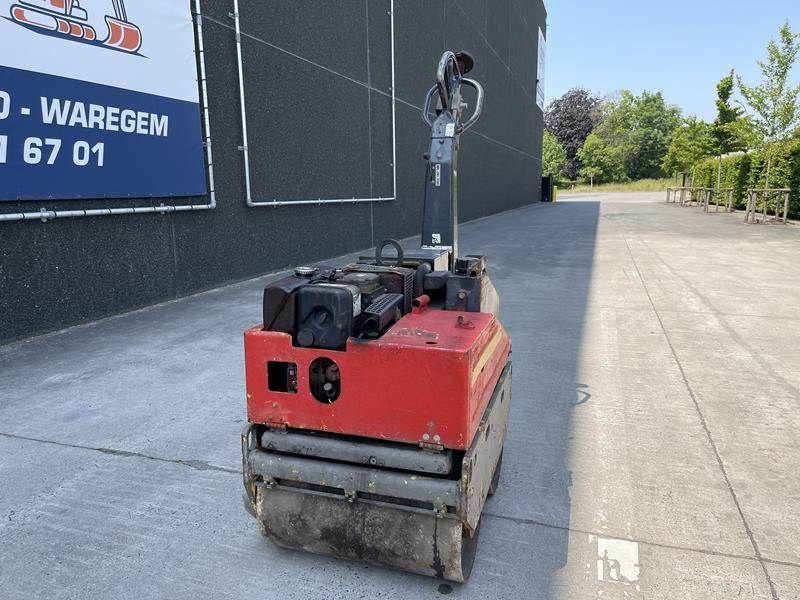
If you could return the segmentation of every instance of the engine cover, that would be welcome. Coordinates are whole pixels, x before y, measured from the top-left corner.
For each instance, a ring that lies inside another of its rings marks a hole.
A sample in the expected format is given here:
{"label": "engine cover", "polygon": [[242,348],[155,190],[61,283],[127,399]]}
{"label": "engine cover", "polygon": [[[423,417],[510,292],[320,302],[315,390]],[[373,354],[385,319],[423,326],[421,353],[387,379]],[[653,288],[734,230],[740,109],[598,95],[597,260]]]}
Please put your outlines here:
{"label": "engine cover", "polygon": [[[469,447],[490,397],[510,354],[510,338],[493,314],[423,309],[404,315],[377,340],[348,339],[344,351],[296,347],[290,334],[254,327],[245,332],[246,381],[248,418],[249,422],[411,443],[425,443],[461,450]],[[286,373],[291,373],[291,385],[286,384]],[[269,373],[281,380],[271,382]]]}

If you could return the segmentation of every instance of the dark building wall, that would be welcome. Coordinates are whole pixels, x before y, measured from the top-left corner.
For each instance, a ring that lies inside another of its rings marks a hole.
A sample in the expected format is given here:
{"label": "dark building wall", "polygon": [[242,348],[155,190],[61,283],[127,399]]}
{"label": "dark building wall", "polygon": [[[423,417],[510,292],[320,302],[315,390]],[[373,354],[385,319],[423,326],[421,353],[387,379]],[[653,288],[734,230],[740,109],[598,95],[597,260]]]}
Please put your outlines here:
{"label": "dark building wall", "polygon": [[[460,182],[460,219],[469,220],[540,200],[542,113],[535,101],[538,29],[546,26],[542,0],[395,0],[397,199],[392,202],[270,208],[246,208],[238,86],[232,0],[205,0],[202,7],[217,208],[210,211],[0,223],[0,341],[15,339],[87,321],[302,263],[372,246],[385,237],[404,237],[419,232],[427,132],[418,114],[443,49],[470,50],[477,64],[471,76],[483,83],[487,94],[483,118],[462,139]],[[390,0],[292,0],[240,0],[253,197],[259,199],[374,197],[392,195]],[[1,212],[159,204],[152,199],[0,203]],[[164,203],[206,203],[209,199],[164,199]]]}

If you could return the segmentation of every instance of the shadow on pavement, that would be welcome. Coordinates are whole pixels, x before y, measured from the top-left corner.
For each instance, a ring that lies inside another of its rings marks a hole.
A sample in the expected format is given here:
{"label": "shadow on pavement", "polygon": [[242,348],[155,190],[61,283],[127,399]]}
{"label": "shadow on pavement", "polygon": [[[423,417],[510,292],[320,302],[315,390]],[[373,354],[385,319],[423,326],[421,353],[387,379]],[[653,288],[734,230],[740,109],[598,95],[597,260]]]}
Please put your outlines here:
{"label": "shadow on pavement", "polygon": [[462,253],[479,252],[487,256],[490,274],[501,296],[501,318],[512,337],[514,374],[511,412],[500,489],[486,507],[482,544],[473,578],[502,574],[524,579],[527,598],[559,598],[554,589],[554,575],[567,561],[571,474],[569,464],[573,409],[578,405],[592,402],[591,393],[578,378],[583,335],[594,262],[600,201],[576,201],[562,204],[542,204],[492,217],[490,224],[478,221],[463,226]]}

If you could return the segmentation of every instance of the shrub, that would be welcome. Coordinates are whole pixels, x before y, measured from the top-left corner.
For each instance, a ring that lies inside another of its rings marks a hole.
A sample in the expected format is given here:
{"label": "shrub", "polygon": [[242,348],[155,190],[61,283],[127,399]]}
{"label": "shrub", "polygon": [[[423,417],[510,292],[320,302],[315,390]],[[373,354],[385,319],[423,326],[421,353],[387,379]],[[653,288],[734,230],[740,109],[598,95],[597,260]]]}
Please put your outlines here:
{"label": "shrub", "polygon": [[[728,155],[722,159],[721,172],[721,188],[734,188],[734,206],[740,208],[745,207],[751,169],[751,156],[747,153]],[[717,188],[718,158],[709,158],[701,161],[694,166],[694,186],[699,187]]]}
{"label": "shrub", "polygon": [[[790,198],[789,213],[794,216],[800,215],[800,139],[792,138],[773,147],[769,184],[769,188],[790,188],[792,192]],[[749,188],[765,188],[766,179],[767,151],[763,149],[752,153],[752,164],[747,182]]]}
{"label": "shrub", "polygon": [[565,150],[559,143],[553,134],[545,129],[543,139],[542,175],[552,177],[554,182],[557,184],[564,178],[567,161],[567,156]]}
{"label": "shrub", "polygon": [[694,165],[692,169],[693,179],[694,185],[698,187],[716,187],[717,175],[717,165],[718,159],[714,158],[708,158],[702,160]]}

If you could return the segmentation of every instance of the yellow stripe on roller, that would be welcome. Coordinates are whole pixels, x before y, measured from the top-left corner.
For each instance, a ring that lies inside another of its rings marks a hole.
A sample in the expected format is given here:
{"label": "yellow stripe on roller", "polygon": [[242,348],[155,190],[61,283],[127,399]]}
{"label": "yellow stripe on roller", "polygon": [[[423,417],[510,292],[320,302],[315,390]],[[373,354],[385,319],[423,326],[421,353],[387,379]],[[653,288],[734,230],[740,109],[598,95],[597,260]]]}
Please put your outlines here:
{"label": "yellow stripe on roller", "polygon": [[487,363],[491,359],[502,339],[503,335],[502,329],[499,329],[485,348],[481,356],[472,371],[471,378],[471,384],[473,385]]}

